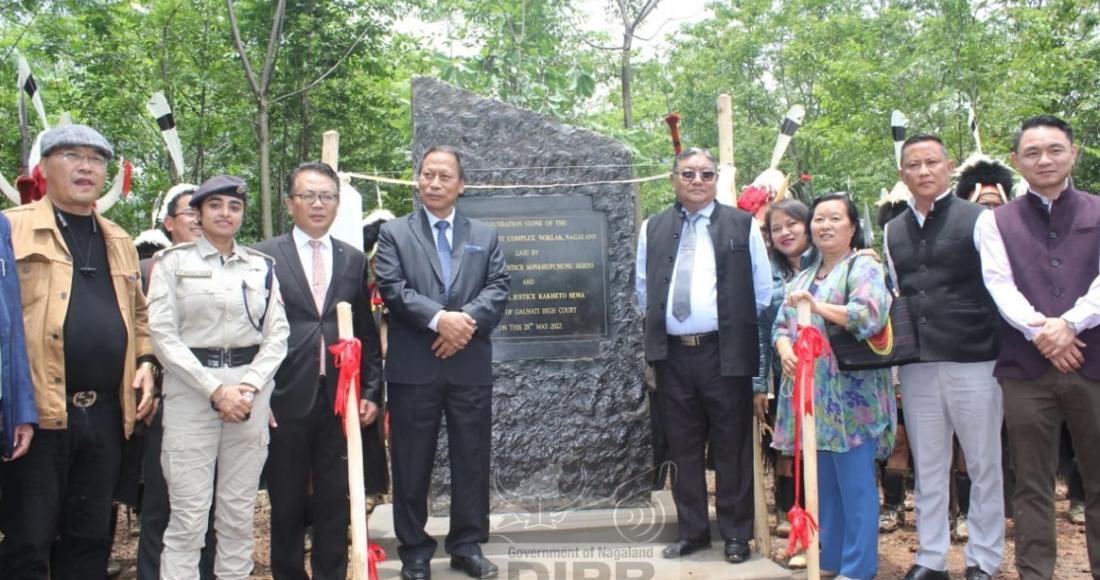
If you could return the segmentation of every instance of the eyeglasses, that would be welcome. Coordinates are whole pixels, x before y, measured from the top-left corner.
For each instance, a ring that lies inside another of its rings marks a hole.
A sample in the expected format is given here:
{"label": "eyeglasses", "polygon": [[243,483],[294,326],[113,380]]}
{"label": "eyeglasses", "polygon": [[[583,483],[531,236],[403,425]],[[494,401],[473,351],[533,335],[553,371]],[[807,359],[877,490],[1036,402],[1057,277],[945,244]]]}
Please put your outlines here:
{"label": "eyeglasses", "polygon": [[339,196],[334,194],[319,194],[311,192],[306,193],[290,195],[306,205],[311,205],[320,200],[323,205],[331,205],[335,203],[339,200]]}
{"label": "eyeglasses", "polygon": [[89,154],[81,154],[71,151],[66,151],[60,155],[65,162],[70,164],[77,165],[86,162],[98,168],[104,168],[107,164],[107,159],[103,155],[95,153]]}
{"label": "eyeglasses", "polygon": [[716,177],[716,172],[708,170],[701,171],[686,170],[677,174],[685,181],[691,182],[698,176],[701,181],[706,182],[713,181]]}
{"label": "eyeglasses", "polygon": [[172,217],[177,217],[181,216],[193,218],[198,218],[198,212],[193,209],[185,209],[187,210],[182,210],[174,213],[169,216]]}

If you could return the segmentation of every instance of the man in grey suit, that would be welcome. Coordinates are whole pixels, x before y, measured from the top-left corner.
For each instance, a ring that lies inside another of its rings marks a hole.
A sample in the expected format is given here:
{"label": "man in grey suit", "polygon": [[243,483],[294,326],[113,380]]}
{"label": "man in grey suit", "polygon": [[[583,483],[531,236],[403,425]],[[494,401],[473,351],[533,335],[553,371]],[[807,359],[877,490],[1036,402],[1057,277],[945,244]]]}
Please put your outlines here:
{"label": "man in grey suit", "polygon": [[489,483],[492,376],[490,335],[504,312],[511,285],[495,230],[487,224],[468,218],[456,211],[455,204],[465,185],[459,152],[449,147],[431,147],[421,160],[418,173],[418,193],[422,208],[382,226],[375,258],[375,273],[382,296],[390,311],[386,373],[390,410],[394,519],[404,580],[428,580],[436,541],[424,531],[427,515],[427,499],[442,413],[446,413],[452,486],[450,528],[445,544],[453,567],[475,578],[495,578],[498,568],[482,555],[480,544],[488,540]]}
{"label": "man in grey suit", "polygon": [[[341,418],[333,413],[339,372],[327,347],[339,341],[336,305],[343,301],[353,305],[355,335],[362,342],[360,422],[368,425],[376,419],[381,401],[381,367],[379,341],[364,284],[365,254],[328,234],[339,205],[339,178],[330,166],[322,163],[302,163],[288,177],[287,209],[295,224],[292,232],[260,243],[255,248],[273,257],[290,327],[287,355],[275,376],[275,386],[271,400],[271,440],[267,465],[271,513],[272,576],[277,580],[308,580],[304,564],[304,539],[306,510],[312,514],[313,536],[311,568],[314,579],[345,579],[347,564],[347,531],[350,519],[348,497],[347,453]],[[309,493],[311,473],[313,494]]]}

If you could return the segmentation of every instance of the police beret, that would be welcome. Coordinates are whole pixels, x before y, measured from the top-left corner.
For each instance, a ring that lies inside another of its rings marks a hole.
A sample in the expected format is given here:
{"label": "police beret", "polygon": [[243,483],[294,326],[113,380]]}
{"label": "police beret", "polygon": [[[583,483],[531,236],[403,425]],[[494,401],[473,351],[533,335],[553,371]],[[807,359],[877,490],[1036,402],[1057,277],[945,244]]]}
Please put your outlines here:
{"label": "police beret", "polygon": [[204,199],[212,195],[225,195],[237,198],[243,201],[247,201],[246,190],[246,185],[244,180],[234,176],[224,175],[220,175],[212,178],[201,184],[195,191],[190,200],[189,205],[194,208],[198,208]]}
{"label": "police beret", "polygon": [[113,156],[113,148],[104,136],[94,129],[85,125],[71,124],[56,127],[43,132],[40,142],[40,155],[45,158],[55,149],[63,147],[90,147],[98,150],[110,160]]}

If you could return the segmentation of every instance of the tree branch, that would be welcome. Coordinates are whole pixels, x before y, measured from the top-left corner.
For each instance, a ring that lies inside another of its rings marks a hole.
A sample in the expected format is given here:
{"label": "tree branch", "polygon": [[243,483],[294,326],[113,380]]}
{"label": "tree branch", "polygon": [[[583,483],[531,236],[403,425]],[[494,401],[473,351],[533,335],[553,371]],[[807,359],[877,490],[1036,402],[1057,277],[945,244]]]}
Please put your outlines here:
{"label": "tree branch", "polygon": [[286,0],[278,0],[269,38],[264,66],[262,72],[260,83],[265,95],[270,87],[271,79],[279,46],[279,42],[285,13]]}
{"label": "tree branch", "polygon": [[253,93],[256,98],[261,98],[260,88],[257,84],[255,76],[241,38],[239,27],[235,13],[233,0],[226,0],[226,4],[230,23],[233,40],[242,62],[247,80]]}
{"label": "tree branch", "polygon": [[347,50],[334,65],[313,81],[304,87],[279,96],[271,100],[272,104],[310,90],[326,78],[340,66],[363,39],[371,27],[365,26],[363,30]]}

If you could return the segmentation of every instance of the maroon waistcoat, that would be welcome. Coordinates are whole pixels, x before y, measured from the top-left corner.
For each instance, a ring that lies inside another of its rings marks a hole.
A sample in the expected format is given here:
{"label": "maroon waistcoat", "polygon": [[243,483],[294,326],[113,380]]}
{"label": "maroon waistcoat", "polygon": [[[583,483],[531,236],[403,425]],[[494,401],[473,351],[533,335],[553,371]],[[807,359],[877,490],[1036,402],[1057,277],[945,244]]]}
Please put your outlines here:
{"label": "maroon waistcoat", "polygon": [[[1100,198],[1067,187],[1054,203],[1049,213],[1037,195],[1029,193],[995,210],[994,216],[1004,244],[1016,286],[1026,299],[1046,317],[1059,317],[1074,306],[1077,299],[1086,294],[1090,285],[1100,272]],[[1004,323],[1001,327],[1001,348],[994,373],[1000,379],[1037,380],[1051,364],[1022,333]],[[1083,332],[1078,337],[1087,344],[1083,351],[1085,362],[1079,373],[1090,379],[1100,381],[1100,326]]]}

